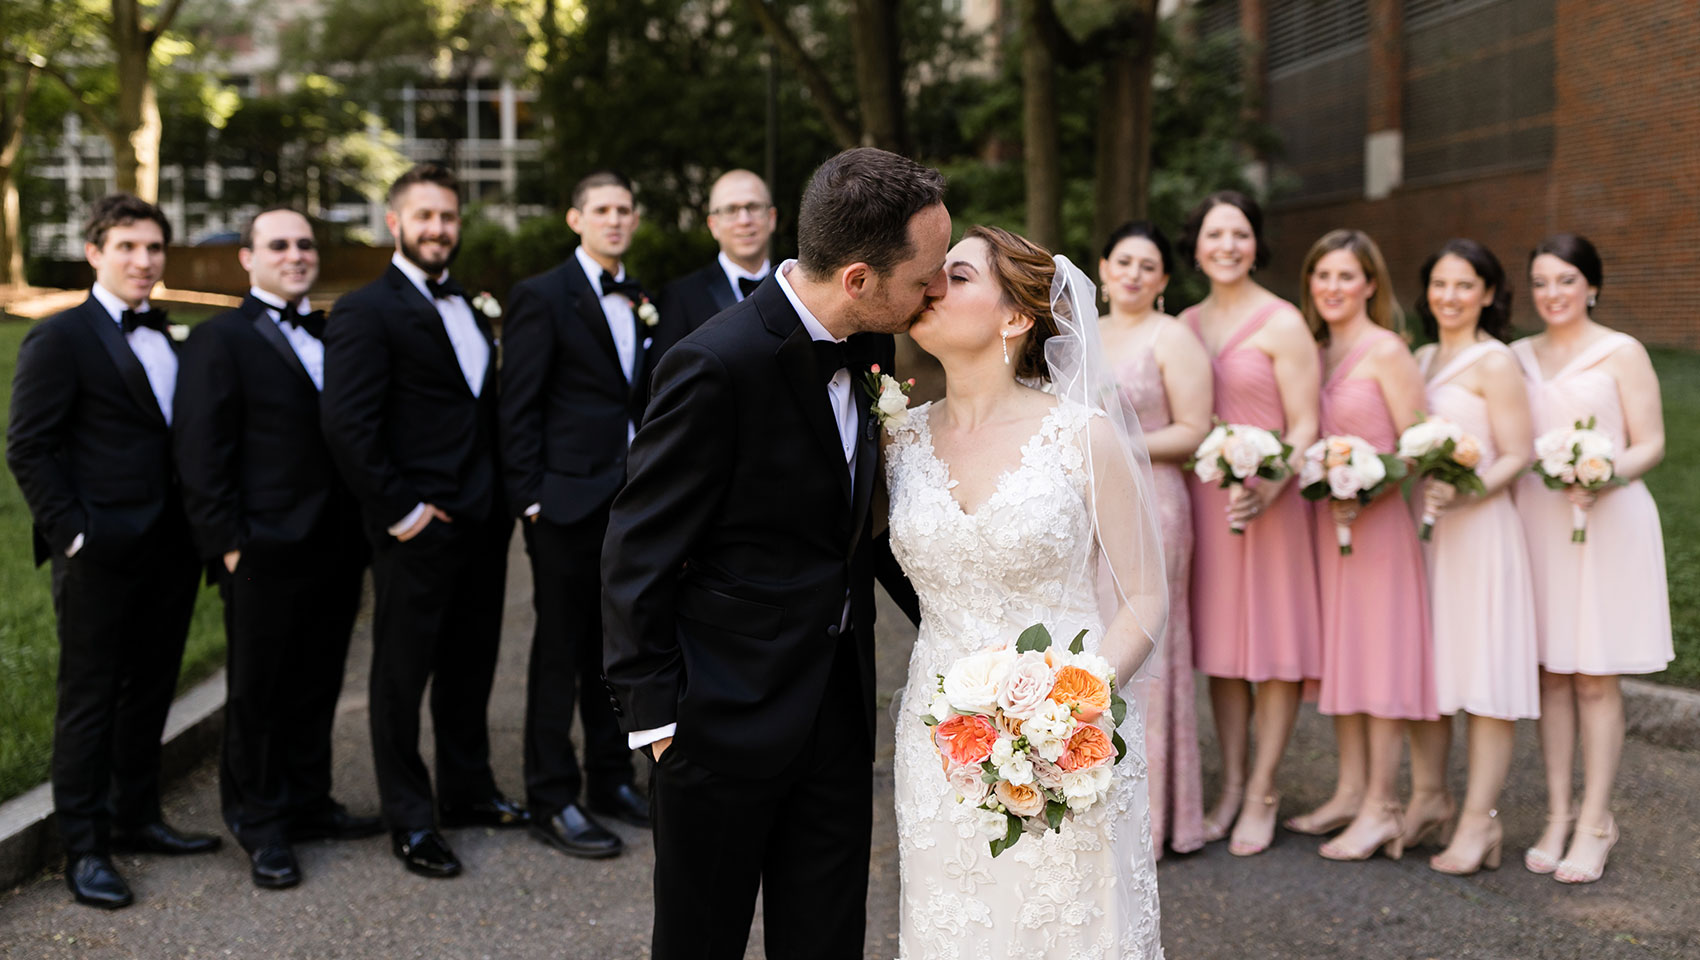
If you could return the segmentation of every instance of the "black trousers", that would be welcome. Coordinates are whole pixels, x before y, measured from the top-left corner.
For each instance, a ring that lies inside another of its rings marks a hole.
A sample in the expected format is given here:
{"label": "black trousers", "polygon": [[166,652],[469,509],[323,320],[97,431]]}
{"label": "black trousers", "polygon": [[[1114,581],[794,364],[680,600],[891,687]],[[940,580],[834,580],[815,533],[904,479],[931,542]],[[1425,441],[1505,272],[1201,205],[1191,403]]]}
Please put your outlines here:
{"label": "black trousers", "polygon": [[370,678],[370,716],[375,766],[383,816],[392,830],[428,829],[435,824],[432,783],[419,749],[420,709],[426,687],[430,685],[438,798],[444,805],[484,801],[497,790],[489,765],[488,704],[496,666],[505,589],[507,549],[513,521],[504,515],[487,521],[463,517],[449,523],[434,521],[407,543],[384,536],[374,546],[374,647]]}
{"label": "black trousers", "polygon": [[135,564],[106,567],[90,556],[52,558],[52,588],[60,649],[51,780],[58,827],[68,857],[108,852],[111,828],[130,829],[160,820],[159,769],[162,731],[174,694],[201,570],[185,526],[160,534]]}
{"label": "black trousers", "polygon": [[222,812],[229,829],[246,850],[285,840],[292,819],[322,812],[331,804],[331,737],[351,631],[359,603],[363,566],[345,561],[285,576],[253,571],[246,561],[220,580],[227,637],[227,696],[220,782]]}
{"label": "black trousers", "polygon": [[774,960],[860,960],[863,950],[872,822],[872,758],[851,630],[845,632],[816,724],[800,754],[776,777],[754,781],[711,771],[693,763],[686,748],[669,747],[654,768],[651,791],[656,851],[653,960],[739,960],[745,955],[758,887],[764,900],[765,956]]}
{"label": "black trousers", "polygon": [[[525,730],[525,779],[529,806],[544,818],[577,801],[586,777],[590,794],[606,793],[633,780],[632,756],[601,681],[603,644],[600,587],[601,548],[609,514],[601,509],[578,523],[563,526],[544,519],[521,521],[533,572],[536,628],[529,662]],[[584,777],[580,772],[571,735],[576,701],[584,735]]]}

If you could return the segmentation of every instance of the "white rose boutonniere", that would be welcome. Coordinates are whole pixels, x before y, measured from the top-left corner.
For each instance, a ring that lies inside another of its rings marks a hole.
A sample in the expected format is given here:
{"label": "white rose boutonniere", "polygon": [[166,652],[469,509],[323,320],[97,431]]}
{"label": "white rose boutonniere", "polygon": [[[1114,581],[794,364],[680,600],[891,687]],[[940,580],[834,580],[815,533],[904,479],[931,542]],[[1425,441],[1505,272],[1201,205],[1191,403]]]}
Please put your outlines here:
{"label": "white rose boutonniere", "polygon": [[471,300],[471,305],[473,309],[478,311],[491,320],[501,318],[503,312],[501,306],[493,295],[487,291],[480,293]]}
{"label": "white rose boutonniere", "polygon": [[908,415],[909,392],[915,384],[914,378],[903,381],[882,373],[879,364],[873,364],[864,376],[863,388],[873,401],[872,410],[879,422],[888,432],[904,424]]}
{"label": "white rose boutonniere", "polygon": [[659,323],[659,313],[658,309],[647,296],[642,296],[636,308],[636,316],[648,327],[653,328]]}
{"label": "white rose boutonniere", "polygon": [[182,342],[186,340],[190,332],[190,327],[186,324],[169,324],[167,327],[167,334],[173,341]]}

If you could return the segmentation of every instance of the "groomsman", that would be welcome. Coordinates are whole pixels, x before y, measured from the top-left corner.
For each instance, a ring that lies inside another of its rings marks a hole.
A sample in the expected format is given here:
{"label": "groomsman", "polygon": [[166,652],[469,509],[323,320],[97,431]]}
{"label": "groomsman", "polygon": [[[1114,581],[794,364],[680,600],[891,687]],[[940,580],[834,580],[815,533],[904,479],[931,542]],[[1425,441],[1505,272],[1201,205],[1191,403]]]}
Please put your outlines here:
{"label": "groomsman", "polygon": [[[391,831],[393,852],[411,871],[429,877],[458,876],[461,865],[437,827],[524,825],[527,811],[499,794],[489,764],[487,709],[498,649],[511,521],[502,495],[498,444],[495,341],[485,318],[448,271],[459,241],[460,205],[455,177],[444,167],[421,163],[403,174],[389,190],[386,223],[397,244],[390,268],[374,282],[339,299],[326,327],[323,428],[332,453],[361,506],[372,546],[375,602],[369,709],[376,771],[384,819]],[[430,683],[438,799],[433,805],[432,779],[419,752],[420,704]]]}
{"label": "groomsman", "polygon": [[184,855],[212,851],[221,845],[215,836],[181,833],[163,822],[159,794],[160,740],[174,691],[200,572],[172,465],[171,438],[178,359],[163,310],[151,306],[148,295],[163,273],[171,227],[158,207],[125,193],[96,201],[85,229],[85,256],[96,274],[91,294],[82,305],[49,318],[31,329],[20,346],[13,387],[6,457],[33,516],[36,563],[50,559],[60,655],[51,778],[57,823],[67,857],[66,881],[78,902],[105,908],[128,906],[133,894],[109,858],[114,849]]}
{"label": "groomsman", "polygon": [[223,818],[251,859],[251,879],[262,888],[294,887],[302,877],[290,841],[307,838],[354,838],[374,835],[383,829],[377,817],[352,815],[331,797],[331,733],[368,550],[353,497],[337,472],[321,432],[319,398],[324,376],[324,312],[311,310],[307,297],[320,268],[312,228],[305,216],[284,207],[259,213],[246,227],[237,255],[252,284],[241,306],[201,324],[184,347],[178,381],[177,463],[196,543],[219,585],[226,615],[228,688],[220,778]]}
{"label": "groomsman", "polygon": [[778,220],[767,184],[753,172],[737,168],[722,175],[711,188],[707,221],[711,233],[721,248],[716,260],[702,269],[673,281],[663,290],[660,300],[660,323],[656,339],[658,354],[716,314],[747,297],[771,273],[770,242]]}
{"label": "groomsman", "polygon": [[[566,221],[582,241],[571,257],[553,270],[520,282],[511,293],[504,325],[505,360],[501,374],[501,435],[509,499],[519,512],[533,572],[536,627],[529,666],[524,768],[534,837],[564,852],[581,857],[608,857],[620,853],[623,842],[579,805],[582,787],[590,810],[648,828],[648,799],[634,788],[631,754],[601,683],[602,639],[600,597],[601,549],[613,496],[625,479],[627,449],[646,403],[650,320],[656,311],[621,264],[639,220],[631,185],[621,174],[605,171],[589,174],[575,186]],[[584,768],[582,776],[571,738],[575,702],[584,732]]]}

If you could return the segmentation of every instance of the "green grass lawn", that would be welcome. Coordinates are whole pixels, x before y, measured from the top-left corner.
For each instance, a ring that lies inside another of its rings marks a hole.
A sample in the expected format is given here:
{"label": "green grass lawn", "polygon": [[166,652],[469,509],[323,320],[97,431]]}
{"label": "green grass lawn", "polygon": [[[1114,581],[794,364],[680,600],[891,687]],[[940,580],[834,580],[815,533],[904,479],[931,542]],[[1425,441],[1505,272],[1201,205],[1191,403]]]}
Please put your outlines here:
{"label": "green grass lawn", "polygon": [[1650,679],[1700,688],[1700,485],[1689,480],[1700,470],[1700,353],[1656,348],[1650,352],[1662,387],[1667,449],[1665,461],[1645,479],[1658,504],[1663,528],[1676,658],[1670,669]]}

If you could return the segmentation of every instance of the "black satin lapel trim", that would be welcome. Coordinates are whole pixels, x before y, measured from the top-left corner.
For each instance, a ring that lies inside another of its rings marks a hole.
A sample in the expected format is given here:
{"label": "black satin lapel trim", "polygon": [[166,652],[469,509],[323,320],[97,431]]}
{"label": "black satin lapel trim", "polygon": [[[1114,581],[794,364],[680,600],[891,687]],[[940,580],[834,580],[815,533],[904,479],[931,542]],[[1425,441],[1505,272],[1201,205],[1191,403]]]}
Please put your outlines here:
{"label": "black satin lapel trim", "polygon": [[[400,270],[392,265],[392,283],[396,288],[399,296],[415,313],[424,325],[432,339],[439,344],[455,375],[455,380],[464,387],[470,397],[471,392],[452,342],[448,335],[442,315],[434,302],[426,297]],[[495,356],[492,348],[490,366],[494,366]]]}
{"label": "black satin lapel trim", "polygon": [[[849,349],[852,365],[849,371],[852,381],[851,386],[857,412],[857,453],[855,477],[853,484],[853,531],[849,547],[853,551],[865,527],[870,507],[879,453],[879,424],[872,408],[873,399],[864,387],[864,381],[872,362],[858,344]],[[851,344],[862,338],[852,337]]]}
{"label": "black satin lapel trim", "polygon": [[602,309],[599,297],[580,263],[574,257],[569,260],[568,268],[571,272],[566,283],[568,293],[575,303],[577,314],[606,357],[611,369],[624,381],[628,380],[622,367],[607,317]]}
{"label": "black satin lapel trim", "polygon": [[717,262],[714,267],[715,273],[711,277],[708,285],[711,298],[716,308],[716,312],[723,311],[738,302],[730,280]]}
{"label": "black satin lapel trim", "polygon": [[830,405],[826,383],[821,381],[810,336],[799,320],[795,329],[781,344],[776,356],[785,379],[794,394],[801,410],[823,452],[827,454],[830,468],[838,479],[846,502],[851,502],[853,497],[852,482],[844,457],[842,443]]}
{"label": "black satin lapel trim", "polygon": [[113,320],[102,304],[92,298],[85,303],[83,314],[85,320],[93,329],[99,341],[115,365],[122,381],[140,408],[162,426],[168,425],[142,364],[131,348],[118,323]]}
{"label": "black satin lapel trim", "polygon": [[310,375],[285,334],[262,306],[260,313],[251,320],[253,328],[282,358],[287,365],[301,376],[304,383],[317,394],[317,389],[313,383]]}

